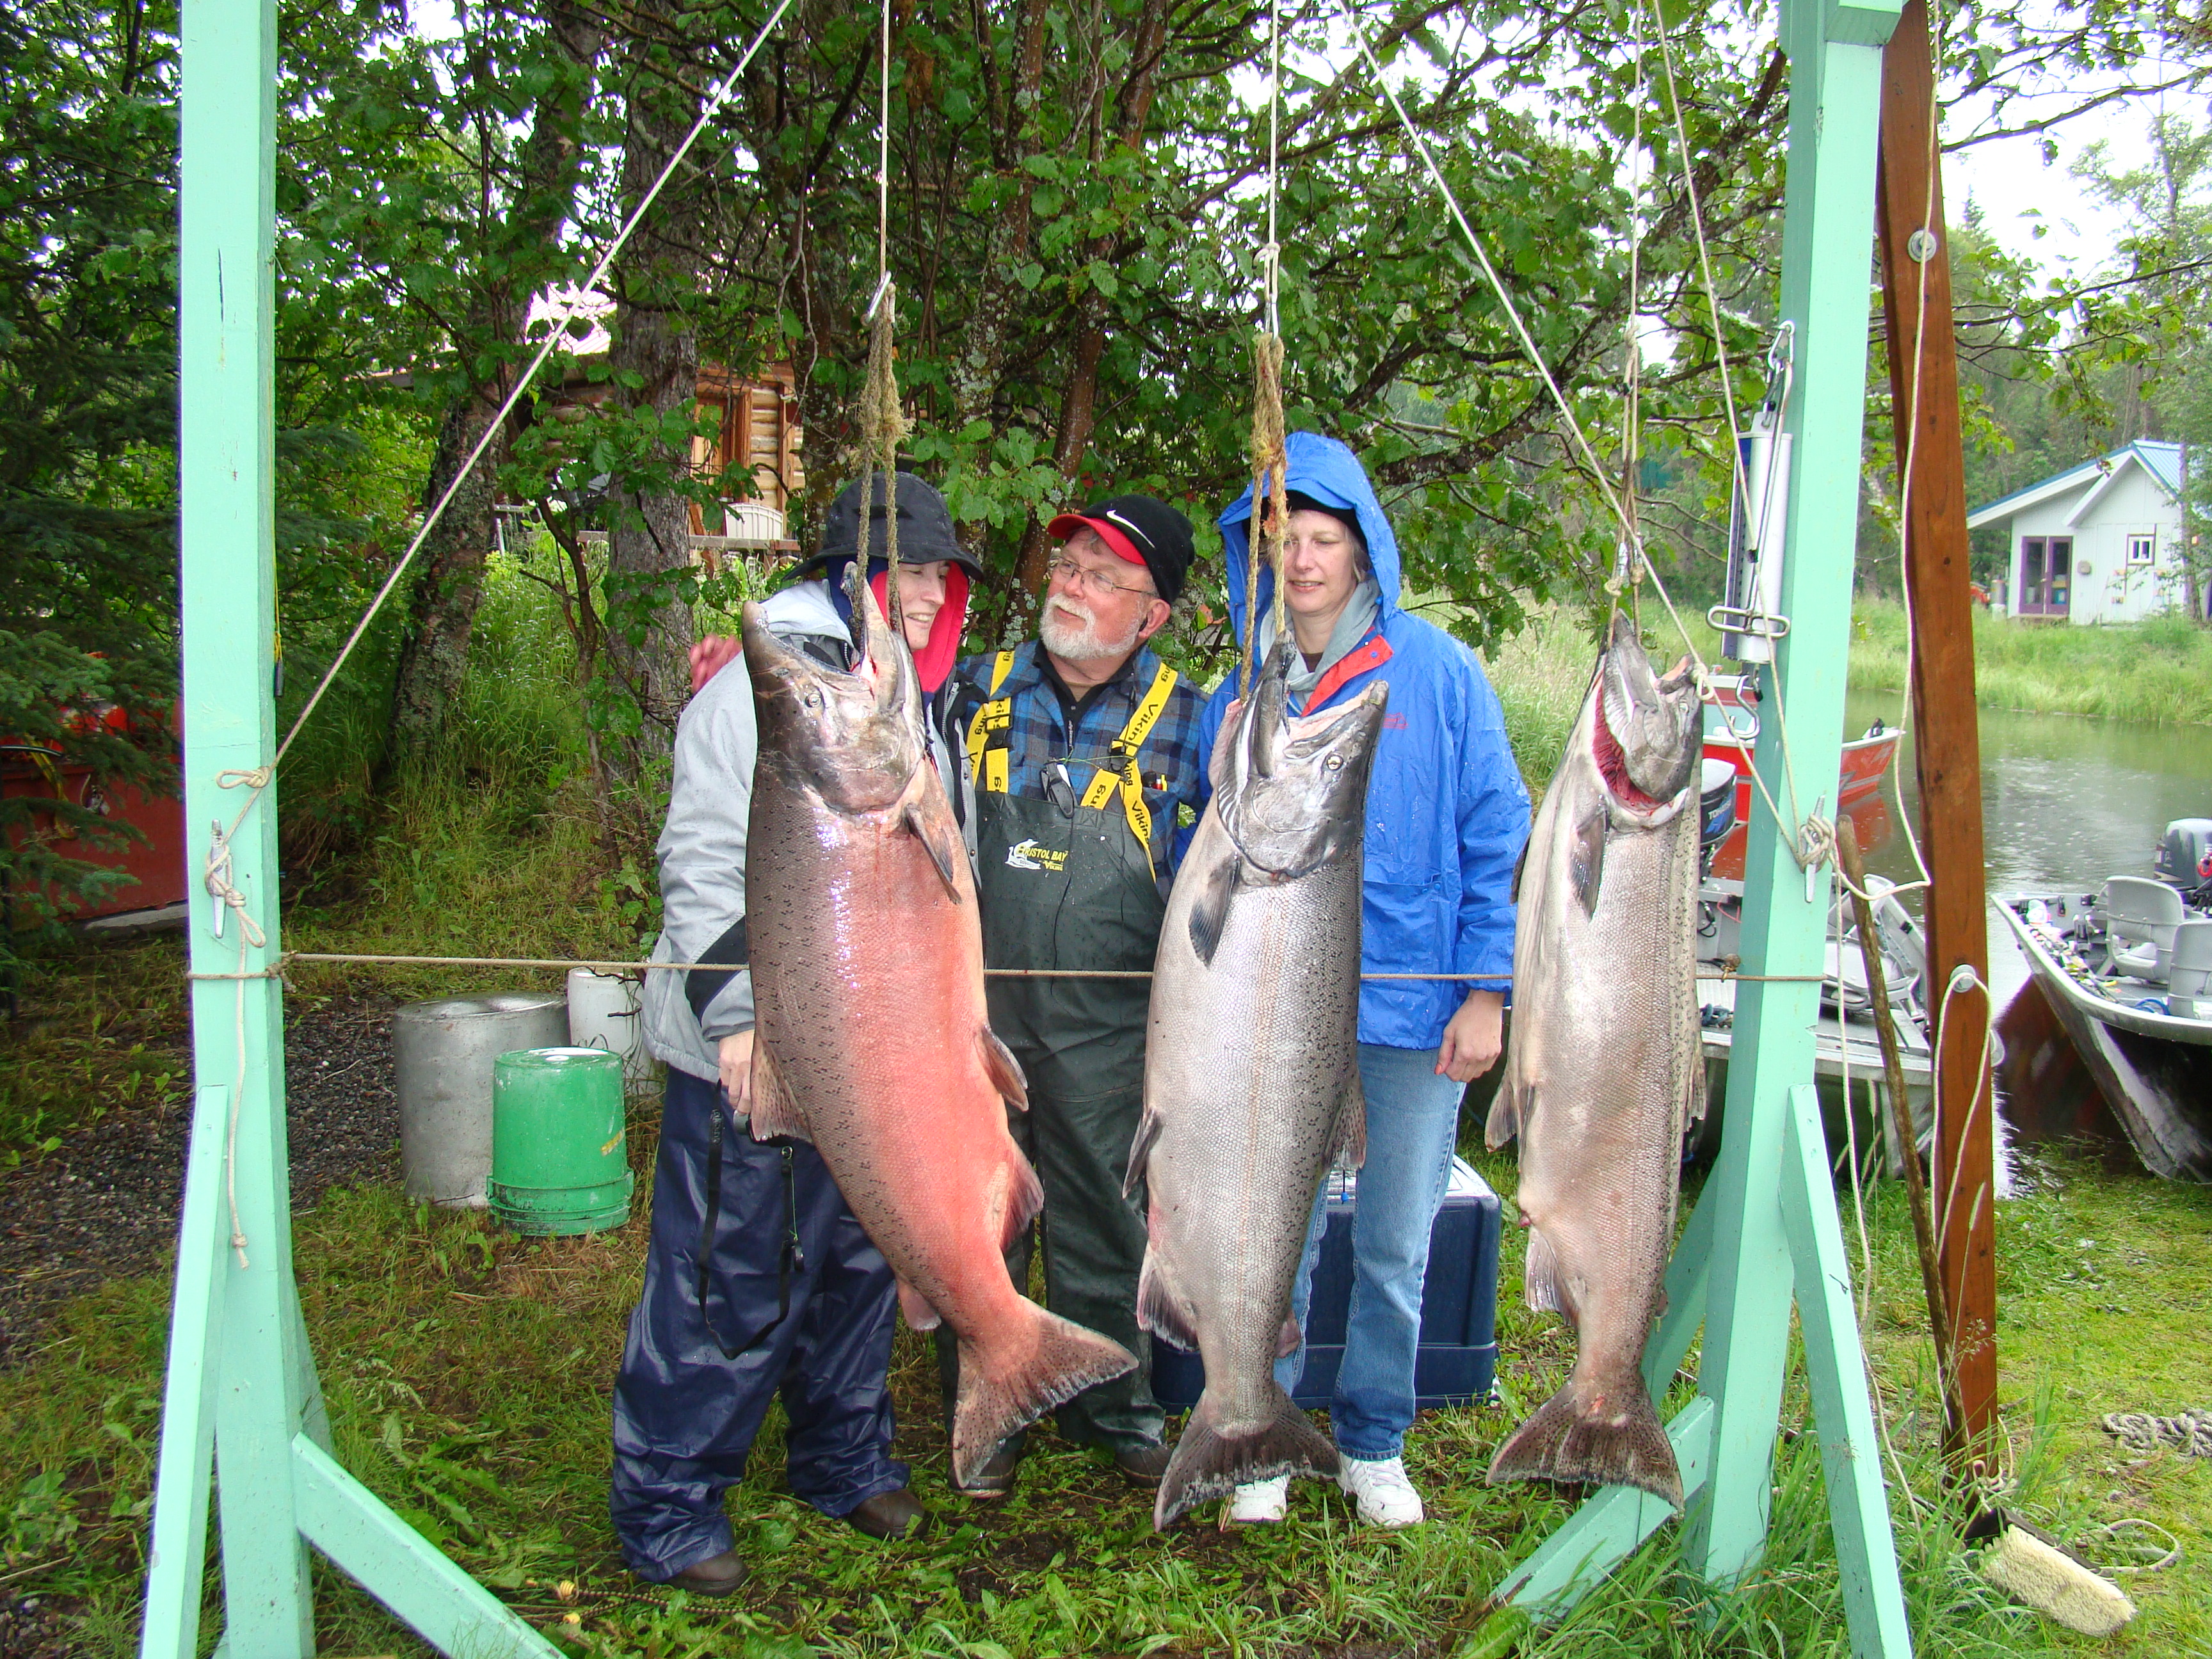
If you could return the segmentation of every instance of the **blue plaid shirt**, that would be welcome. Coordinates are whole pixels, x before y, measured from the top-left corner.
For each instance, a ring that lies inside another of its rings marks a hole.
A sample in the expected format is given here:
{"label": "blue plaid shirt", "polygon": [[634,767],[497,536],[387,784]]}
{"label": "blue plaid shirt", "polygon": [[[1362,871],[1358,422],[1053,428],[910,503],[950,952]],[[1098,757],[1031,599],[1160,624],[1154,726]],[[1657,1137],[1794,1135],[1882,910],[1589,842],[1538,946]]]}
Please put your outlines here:
{"label": "blue plaid shirt", "polygon": [[[1063,763],[1075,798],[1079,799],[1109,757],[1109,745],[1127,725],[1161,666],[1157,653],[1141,647],[1110,680],[1094,689],[1079,705],[1070,732],[1068,714],[1033,638],[1017,648],[1010,672],[994,693],[990,688],[995,653],[966,658],[957,668],[957,742],[963,742],[977,707],[998,698],[1012,699],[1007,750],[1007,793],[1015,796],[1048,799],[1047,771]],[[1198,732],[1206,696],[1188,678],[1179,676],[1164,708],[1139,750],[1138,766],[1153,825],[1153,852],[1164,872],[1171,871],[1179,853],[1179,807],[1197,807],[1204,790],[1205,762]]]}

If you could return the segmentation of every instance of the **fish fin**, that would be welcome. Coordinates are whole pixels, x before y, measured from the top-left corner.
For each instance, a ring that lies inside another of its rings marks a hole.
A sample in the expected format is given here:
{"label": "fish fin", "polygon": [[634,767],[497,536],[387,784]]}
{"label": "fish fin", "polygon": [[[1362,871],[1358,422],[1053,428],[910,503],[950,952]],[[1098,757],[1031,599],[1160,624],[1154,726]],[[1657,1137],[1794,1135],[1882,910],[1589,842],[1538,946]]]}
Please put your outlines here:
{"label": "fish fin", "polygon": [[1525,837],[1521,850],[1516,858],[1512,873],[1509,892],[1510,902],[1518,904],[1522,878],[1527,865],[1531,842]]}
{"label": "fish fin", "polygon": [[909,1328],[918,1332],[931,1331],[942,1322],[938,1312],[924,1296],[902,1277],[895,1280],[898,1303]]}
{"label": "fish fin", "polygon": [[1667,1500],[1680,1510],[1685,1500],[1676,1455],[1639,1376],[1631,1370],[1608,1382],[1574,1376],[1499,1447],[1487,1474],[1488,1485],[1535,1478],[1560,1482],[1633,1486]]}
{"label": "fish fin", "polygon": [[1343,1099],[1339,1107],[1331,1152],[1332,1167],[1356,1170],[1364,1166],[1366,1152],[1366,1115],[1363,1085],[1355,1066]]}
{"label": "fish fin", "polygon": [[1520,1083],[1518,1071],[1509,1063],[1507,1073],[1495,1094],[1486,1121],[1485,1139],[1488,1150],[1497,1151],[1518,1135],[1530,1111],[1522,1105],[1524,1098],[1533,1106],[1535,1091]]}
{"label": "fish fin", "polygon": [[1286,1316],[1279,1333],[1276,1356],[1277,1359],[1286,1358],[1297,1353],[1304,1344],[1304,1334],[1297,1317]]}
{"label": "fish fin", "polygon": [[1195,1307],[1171,1282],[1156,1249],[1147,1246],[1138,1285],[1137,1316],[1139,1328],[1185,1352],[1199,1351]]}
{"label": "fish fin", "polygon": [[1146,1173],[1150,1154],[1164,1127],[1164,1117],[1158,1111],[1148,1108],[1144,1113],[1133,1138],[1122,1188],[1124,1199],[1133,1196]]}
{"label": "fish fin", "polygon": [[811,1132],[803,1115],[785,1086],[775,1066],[769,1044],[756,1038],[750,1065],[750,1131],[754,1140],[788,1139],[811,1142]]}
{"label": "fish fin", "polygon": [[988,1076],[1004,1101],[1026,1111],[1029,1106],[1024,1073],[1016,1056],[987,1024],[978,1027],[977,1042]]}
{"label": "fish fin", "polygon": [[1237,884],[1241,858],[1226,857],[1206,874],[1202,886],[1189,914],[1188,928],[1190,942],[1201,963],[1209,965],[1221,938],[1228,909]]}
{"label": "fish fin", "polygon": [[1558,1312],[1571,1322],[1577,1322],[1577,1311],[1565,1285],[1559,1255],[1540,1227],[1529,1227],[1524,1268],[1524,1300],[1532,1310]]}
{"label": "fish fin", "polygon": [[1239,1485],[1286,1475],[1334,1477],[1340,1467],[1339,1452],[1271,1377],[1267,1382],[1273,1409],[1261,1423],[1224,1424],[1210,1392],[1202,1395],[1180,1436],[1162,1480],[1154,1510],[1156,1529],[1164,1531],[1189,1509],[1211,1498],[1226,1497]]}
{"label": "fish fin", "polygon": [[953,902],[958,905],[962,896],[956,881],[954,858],[964,856],[964,849],[945,833],[944,824],[933,825],[926,818],[918,805],[909,805],[903,814],[903,824],[927,853]]}
{"label": "fish fin", "polygon": [[1044,1196],[1040,1179],[1028,1158],[1010,1139],[1008,1148],[1000,1239],[1001,1253],[1010,1249],[1043,1207]]}
{"label": "fish fin", "polygon": [[[1708,1102],[1708,1086],[1701,1048],[1686,1070],[1688,1073],[1681,1124],[1685,1133],[1690,1125],[1702,1121],[1706,1115]],[[1699,1034],[1692,1031],[1692,1042],[1699,1042]]]}
{"label": "fish fin", "polygon": [[1138,1361],[1121,1345],[1021,1298],[1018,1303],[1020,1317],[1003,1322],[990,1342],[963,1334],[958,1341],[959,1384],[952,1416],[951,1457],[955,1486],[969,1486],[1003,1441],[1085,1389],[1135,1370]]}
{"label": "fish fin", "polygon": [[1570,855],[1570,872],[1575,892],[1587,916],[1594,916],[1598,903],[1603,873],[1607,816],[1601,804],[1577,824],[1573,834],[1573,849]]}

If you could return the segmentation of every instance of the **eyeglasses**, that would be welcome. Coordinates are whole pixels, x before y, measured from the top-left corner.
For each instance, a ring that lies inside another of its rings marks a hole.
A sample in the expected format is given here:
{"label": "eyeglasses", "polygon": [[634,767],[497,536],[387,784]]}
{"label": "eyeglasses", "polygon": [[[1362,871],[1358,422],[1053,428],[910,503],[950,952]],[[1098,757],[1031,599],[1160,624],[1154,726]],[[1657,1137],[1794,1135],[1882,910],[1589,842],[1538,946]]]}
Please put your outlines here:
{"label": "eyeglasses", "polygon": [[1114,593],[1127,593],[1146,599],[1157,599],[1157,595],[1149,586],[1139,586],[1115,581],[1108,576],[1067,556],[1060,556],[1049,561],[1045,567],[1047,583],[1062,580],[1071,589],[1086,589],[1102,597]]}

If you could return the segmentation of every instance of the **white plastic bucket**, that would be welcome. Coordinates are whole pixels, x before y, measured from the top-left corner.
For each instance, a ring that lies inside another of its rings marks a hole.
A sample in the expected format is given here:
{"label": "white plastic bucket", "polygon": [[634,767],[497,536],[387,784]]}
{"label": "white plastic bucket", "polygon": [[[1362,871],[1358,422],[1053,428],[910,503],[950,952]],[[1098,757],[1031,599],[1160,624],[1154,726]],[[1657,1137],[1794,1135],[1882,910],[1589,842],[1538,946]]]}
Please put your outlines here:
{"label": "white plastic bucket", "polygon": [[567,981],[568,1041],[571,1047],[602,1048],[621,1056],[625,1085],[634,1086],[646,1079],[652,1062],[641,1038],[640,975],[608,975],[581,968],[569,970]]}

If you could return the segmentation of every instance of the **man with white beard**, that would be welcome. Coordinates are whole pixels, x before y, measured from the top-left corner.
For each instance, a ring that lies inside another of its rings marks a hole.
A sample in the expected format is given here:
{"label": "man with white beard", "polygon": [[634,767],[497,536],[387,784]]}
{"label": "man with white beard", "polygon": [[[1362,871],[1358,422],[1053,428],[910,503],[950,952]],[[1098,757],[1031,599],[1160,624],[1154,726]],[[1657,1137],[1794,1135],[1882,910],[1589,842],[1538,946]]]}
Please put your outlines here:
{"label": "man with white beard", "polygon": [[[973,784],[978,902],[987,966],[1030,969],[1150,970],[1164,915],[1181,808],[1198,799],[1205,765],[1195,737],[1204,697],[1144,644],[1168,619],[1192,559],[1192,526],[1180,512],[1149,496],[1125,494],[1054,520],[1048,530],[1060,545],[1049,567],[1036,641],[961,664],[951,720]],[[1042,1180],[1048,1222],[1040,1225],[1047,1301],[1054,1311],[1122,1343],[1145,1362],[1136,1372],[1080,1394],[1054,1414],[1061,1435],[1105,1452],[1133,1484],[1157,1486],[1166,1465],[1160,1409],[1149,1389],[1149,1343],[1135,1322],[1136,1286],[1146,1242],[1146,1194],[1121,1191],[1139,1116],[1149,986],[1146,979],[993,978],[988,983],[992,1030],[1012,1048],[1026,1076],[1030,1109],[1010,1111],[1010,1127]],[[1012,1491],[1025,1438],[1009,1439],[967,1492],[979,1498]],[[938,1351],[948,1412],[957,1384],[956,1350],[940,1330]],[[1016,1284],[1026,1287],[1032,1240],[1026,1231],[1008,1250]]]}

